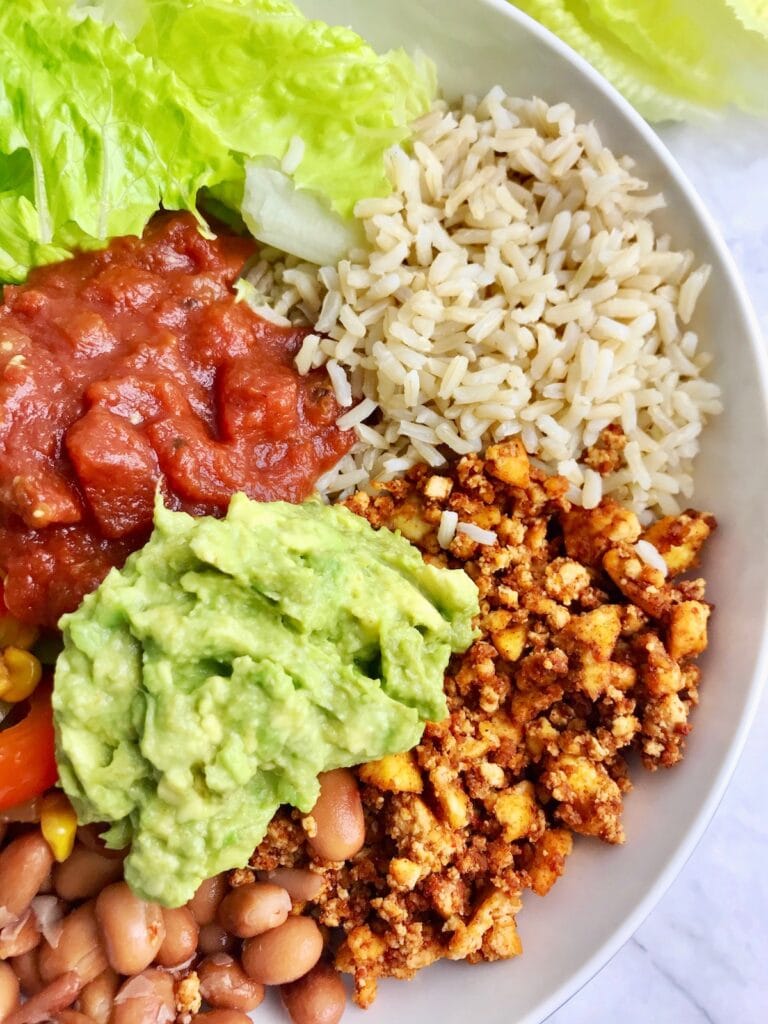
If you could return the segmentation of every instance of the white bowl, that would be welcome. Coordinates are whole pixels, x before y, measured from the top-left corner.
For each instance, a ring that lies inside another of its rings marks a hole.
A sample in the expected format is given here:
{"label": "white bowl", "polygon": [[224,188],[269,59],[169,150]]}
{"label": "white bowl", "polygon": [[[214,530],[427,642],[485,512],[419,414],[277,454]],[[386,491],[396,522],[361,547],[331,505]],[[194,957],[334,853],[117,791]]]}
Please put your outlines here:
{"label": "white bowl", "polygon": [[[685,762],[669,772],[634,771],[636,788],[626,801],[627,846],[613,849],[592,840],[579,840],[563,877],[544,900],[527,893],[519,922],[525,953],[515,961],[479,966],[443,963],[421,972],[413,982],[382,982],[378,1000],[365,1016],[366,1024],[464,1024],[474,1013],[486,1024],[538,1024],[598,971],[632,934],[683,866],[716,808],[734,768],[754,712],[768,657],[768,532],[765,509],[768,485],[768,371],[756,321],[728,251],[696,194],[653,131],[596,71],[543,28],[502,0],[298,0],[306,14],[353,27],[378,48],[421,49],[437,62],[442,91],[450,98],[468,91],[478,95],[497,83],[516,95],[536,94],[551,102],[569,100],[581,120],[594,120],[604,140],[615,152],[631,154],[638,162],[638,173],[664,192],[669,206],[659,220],[672,233],[677,247],[690,247],[714,269],[696,318],[703,345],[716,355],[713,373],[723,391],[726,412],[706,429],[699,461],[694,505],[713,511],[721,524],[704,562],[710,598],[717,606],[698,708]],[[263,1022],[286,1019],[275,1006],[257,1011]]]}

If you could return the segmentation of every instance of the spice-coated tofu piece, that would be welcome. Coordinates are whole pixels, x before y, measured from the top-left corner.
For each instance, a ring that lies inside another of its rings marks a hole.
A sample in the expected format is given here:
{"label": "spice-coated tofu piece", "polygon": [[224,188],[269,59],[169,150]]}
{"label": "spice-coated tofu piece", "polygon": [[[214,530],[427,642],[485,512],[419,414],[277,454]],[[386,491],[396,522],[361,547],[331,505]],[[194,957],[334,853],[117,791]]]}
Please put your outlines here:
{"label": "spice-coated tofu piece", "polygon": [[423,780],[412,752],[387,755],[380,759],[360,766],[358,770],[359,778],[365,783],[373,786],[383,791],[395,793],[399,792],[419,794],[423,791]]}
{"label": "spice-coated tofu piece", "polygon": [[673,602],[673,593],[661,571],[646,564],[635,554],[633,549],[625,545],[606,552],[603,559],[603,567],[616,586],[628,599],[653,618],[660,619],[667,613]]}
{"label": "spice-coated tofu piece", "polygon": [[595,567],[600,567],[602,557],[608,549],[620,543],[634,543],[640,536],[641,528],[638,518],[634,512],[619,505],[611,499],[605,499],[596,508],[588,510],[574,506],[568,512],[561,514],[561,518],[566,550],[569,557],[583,564]]}
{"label": "spice-coated tofu piece", "polygon": [[569,654],[583,655],[588,654],[596,661],[608,661],[612,655],[621,631],[621,609],[619,605],[607,604],[588,612],[572,616],[568,623],[559,633],[557,639],[560,646]]}
{"label": "spice-coated tofu piece", "polygon": [[709,514],[688,510],[678,516],[668,516],[659,520],[647,528],[643,534],[643,539],[654,545],[666,563],[672,576],[686,571],[696,564],[700,550],[716,526],[716,520]]}
{"label": "spice-coated tofu piece", "polygon": [[677,661],[700,654],[707,648],[707,624],[711,609],[706,603],[698,601],[685,601],[672,607],[669,618],[667,644],[670,656]]}
{"label": "spice-coated tofu piece", "polygon": [[575,672],[575,678],[580,689],[588,695],[594,702],[611,689],[630,691],[635,684],[637,675],[633,666],[622,662],[608,661],[596,661],[590,657],[585,659]]}
{"label": "spice-coated tofu piece", "polygon": [[432,500],[439,501],[445,501],[450,495],[453,488],[453,482],[450,477],[435,474],[429,477],[424,487],[423,492],[426,497]]}
{"label": "spice-coated tofu piece", "polygon": [[430,771],[429,778],[442,818],[454,829],[460,829],[468,825],[471,818],[471,805],[468,795],[461,787],[449,768],[442,766]]}
{"label": "spice-coated tofu piece", "polygon": [[490,633],[494,644],[500,655],[511,662],[515,662],[520,658],[525,646],[527,631],[525,624],[517,623],[503,630]]}
{"label": "spice-coated tofu piece", "polygon": [[542,832],[544,825],[544,816],[537,803],[534,785],[528,781],[523,781],[501,794],[493,803],[493,812],[497,820],[502,824],[504,837],[507,841],[512,842],[527,837],[535,838]]}
{"label": "spice-coated tofu piece", "polygon": [[660,766],[671,767],[682,759],[684,742],[691,729],[688,719],[690,702],[684,700],[676,693],[668,693],[659,699],[648,704],[643,715],[641,738],[642,761],[647,769],[654,770]]}
{"label": "spice-coated tofu piece", "polygon": [[640,674],[644,687],[653,698],[658,698],[680,691],[685,684],[684,677],[679,665],[670,655],[659,637],[651,633],[642,633],[634,642],[635,648],[644,654],[644,661],[640,667]]}
{"label": "spice-coated tofu piece", "polygon": [[540,840],[534,844],[532,860],[527,869],[531,888],[537,895],[544,896],[564,872],[566,859],[572,851],[573,843],[572,834],[568,829],[546,829]]}
{"label": "spice-coated tofu piece", "polygon": [[621,792],[617,784],[610,776],[603,765],[584,756],[562,755],[551,760],[541,778],[541,783],[558,803],[556,816],[574,831],[583,835],[596,836],[610,843],[620,843],[624,841],[624,834],[620,819],[622,807]]}
{"label": "spice-coated tofu piece", "polygon": [[526,451],[521,440],[517,436],[496,444],[492,445],[487,449],[485,459],[487,472],[492,476],[509,485],[522,488],[527,487],[530,481],[530,462]]}
{"label": "spice-coated tofu piece", "polygon": [[[454,960],[468,958],[481,949],[484,937],[495,928],[513,923],[515,915],[519,910],[521,903],[518,897],[512,897],[495,888],[477,906],[468,922],[459,926],[456,930],[448,946],[447,957]],[[522,951],[522,945],[519,941],[505,953],[506,957],[517,955]]]}

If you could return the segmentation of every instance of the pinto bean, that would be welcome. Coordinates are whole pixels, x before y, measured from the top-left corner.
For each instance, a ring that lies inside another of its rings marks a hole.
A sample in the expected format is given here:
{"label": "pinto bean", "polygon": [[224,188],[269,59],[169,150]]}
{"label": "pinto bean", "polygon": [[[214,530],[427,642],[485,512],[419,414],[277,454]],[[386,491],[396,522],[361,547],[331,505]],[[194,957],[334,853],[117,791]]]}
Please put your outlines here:
{"label": "pinto bean", "polygon": [[261,881],[270,882],[284,888],[294,902],[305,902],[314,900],[320,895],[325,883],[322,875],[307,869],[297,868],[280,867],[272,870],[259,872],[258,876]]}
{"label": "pinto bean", "polygon": [[20,921],[9,925],[0,931],[0,960],[5,960],[25,954],[36,948],[42,940],[36,917],[31,910],[27,910]]}
{"label": "pinto bean", "polygon": [[218,1009],[197,1014],[192,1019],[192,1024],[252,1024],[251,1019],[247,1014],[239,1011],[224,1009]]}
{"label": "pinto bean", "polygon": [[201,927],[215,922],[218,907],[228,889],[227,879],[223,873],[202,882],[187,905],[192,912],[197,922]]}
{"label": "pinto bean", "polygon": [[120,974],[131,975],[139,974],[153,962],[165,938],[165,925],[160,907],[156,904],[143,901],[134,894],[125,882],[116,882],[103,889],[96,900],[95,911],[99,929],[110,966]]}
{"label": "pinto bean", "polygon": [[223,899],[219,907],[217,917],[219,924],[232,934],[240,938],[249,938],[263,933],[279,926],[287,919],[291,909],[291,900],[287,890],[269,883],[254,882],[240,886],[230,891]]}
{"label": "pinto bean", "polygon": [[338,972],[326,964],[318,963],[309,973],[290,984],[281,987],[282,999],[294,1024],[338,1024],[346,1008],[346,992]]}
{"label": "pinto bean", "polygon": [[78,977],[81,987],[93,980],[107,968],[107,959],[101,943],[96,921],[93,900],[80,906],[61,921],[61,930],[55,947],[45,939],[40,947],[38,963],[42,980],[48,984],[61,975],[72,973]]}
{"label": "pinto bean", "polygon": [[22,990],[26,996],[34,995],[42,989],[45,984],[40,976],[37,950],[35,949],[11,959],[10,963],[21,985]]}
{"label": "pinto bean", "polygon": [[63,899],[72,902],[93,898],[107,885],[122,878],[123,868],[121,859],[106,857],[81,844],[77,844],[67,859],[53,868],[53,882],[56,893]]}
{"label": "pinto bean", "polygon": [[155,1024],[168,1024],[175,1020],[175,997],[173,980],[169,974],[159,970],[147,970],[128,980],[121,988],[116,996],[111,1020],[111,1024],[146,1024],[151,1021]]}
{"label": "pinto bean", "polygon": [[320,775],[320,794],[311,815],[316,825],[316,833],[307,839],[309,846],[318,857],[328,861],[343,861],[355,855],[362,848],[365,838],[365,825],[362,804],[356,779],[348,769],[337,769]]}
{"label": "pinto bean", "polygon": [[217,924],[210,924],[201,926],[198,941],[198,951],[205,955],[211,955],[217,953],[229,953],[236,947],[236,939]]}
{"label": "pinto bean", "polygon": [[0,811],[0,823],[4,824],[13,823],[39,823],[42,798],[38,796]]}
{"label": "pinto bean", "polygon": [[61,1011],[72,1005],[76,998],[81,984],[79,977],[73,972],[67,972],[56,979],[36,994],[28,999],[21,1007],[4,1019],[4,1024],[40,1024],[53,1018]]}
{"label": "pinto bean", "polygon": [[0,1020],[5,1020],[7,1016],[13,1012],[19,1004],[20,996],[20,990],[19,981],[11,966],[5,963],[0,963]]}
{"label": "pinto bean", "polygon": [[156,957],[156,962],[163,967],[174,967],[184,963],[194,955],[197,949],[199,934],[199,927],[190,909],[185,906],[175,908],[162,908],[161,912],[165,928],[165,937]]}
{"label": "pinto bean", "polygon": [[98,1024],[109,1024],[112,1012],[114,1000],[120,985],[119,976],[110,968],[108,968],[82,988],[78,1001],[79,1009]]}
{"label": "pinto bean", "polygon": [[85,826],[80,826],[77,830],[77,838],[82,845],[104,857],[110,859],[123,860],[127,853],[127,849],[118,850],[108,849],[101,835],[110,827],[105,823],[93,823]]}
{"label": "pinto bean", "polygon": [[281,926],[263,934],[247,940],[244,944],[242,956],[243,967],[250,977],[264,985],[281,985],[294,981],[308,972],[319,960],[323,946],[322,935],[315,921],[311,917],[296,916],[288,918]]}
{"label": "pinto bean", "polygon": [[249,1012],[257,1008],[263,1000],[265,991],[263,985],[247,976],[238,962],[232,958],[220,954],[204,960],[197,969],[200,985],[200,994],[212,1007]]}
{"label": "pinto bean", "polygon": [[41,884],[38,893],[40,895],[50,895],[54,894],[53,874],[53,870],[50,870]]}
{"label": "pinto bean", "polygon": [[54,858],[49,846],[39,829],[21,836],[14,840],[0,852],[0,928],[18,919],[27,908],[38,893],[52,866]]}

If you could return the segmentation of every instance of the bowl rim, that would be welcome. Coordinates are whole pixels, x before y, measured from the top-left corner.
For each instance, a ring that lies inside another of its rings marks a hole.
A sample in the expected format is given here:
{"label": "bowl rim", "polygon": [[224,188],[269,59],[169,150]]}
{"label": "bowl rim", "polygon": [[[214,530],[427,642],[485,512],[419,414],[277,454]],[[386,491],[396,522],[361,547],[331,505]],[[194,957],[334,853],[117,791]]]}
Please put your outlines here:
{"label": "bowl rim", "polygon": [[[693,823],[682,837],[664,869],[633,910],[594,951],[584,964],[562,980],[545,1001],[517,1020],[513,1024],[540,1024],[566,1003],[607,965],[637,930],[664,895],[690,858],[719,807],[742,753],[768,679],[768,616],[767,612],[761,625],[761,636],[743,713],[709,793],[697,812]],[[718,270],[731,291],[747,328],[741,342],[750,348],[765,418],[768,423],[768,350],[751,299],[732,255],[717,224],[687,176],[655,130],[617,89],[595,67],[547,28],[507,0],[473,0],[520,24],[524,31],[531,34],[563,60],[573,66],[600,92],[608,98],[653,152],[688,200],[719,261]]]}

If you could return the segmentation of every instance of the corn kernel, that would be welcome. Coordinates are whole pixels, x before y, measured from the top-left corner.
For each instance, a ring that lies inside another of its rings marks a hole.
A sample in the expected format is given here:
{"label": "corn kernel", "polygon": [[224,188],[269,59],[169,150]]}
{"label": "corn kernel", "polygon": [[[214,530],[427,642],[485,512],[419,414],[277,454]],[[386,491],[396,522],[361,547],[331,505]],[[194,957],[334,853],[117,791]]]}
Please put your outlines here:
{"label": "corn kernel", "polygon": [[77,819],[76,814],[64,793],[60,791],[52,791],[45,796],[42,802],[40,824],[42,833],[48,844],[57,862],[64,862],[71,853],[74,845],[77,827]]}
{"label": "corn kernel", "polygon": [[39,660],[29,652],[14,646],[10,646],[3,651],[0,660],[0,699],[13,703],[19,702],[29,698],[39,683],[42,675],[42,669]]}
{"label": "corn kernel", "polygon": [[0,613],[0,648],[11,646],[26,650],[33,646],[39,635],[37,627],[25,624],[19,621],[6,613]]}

